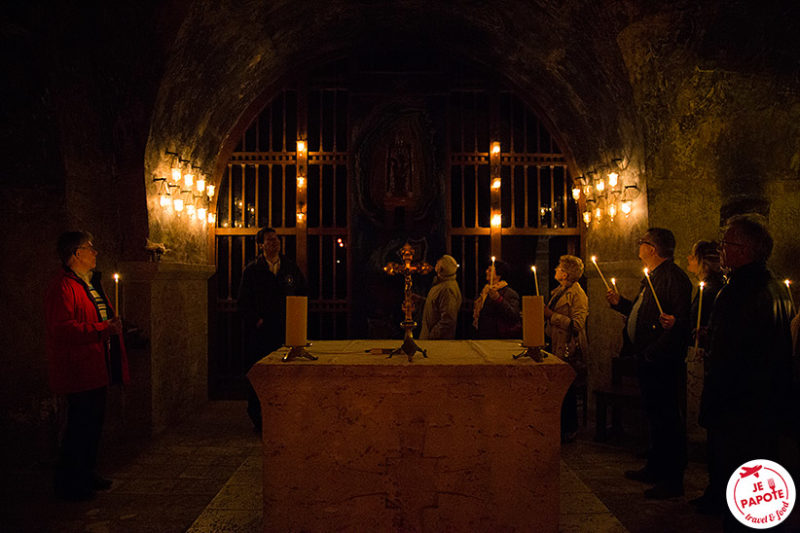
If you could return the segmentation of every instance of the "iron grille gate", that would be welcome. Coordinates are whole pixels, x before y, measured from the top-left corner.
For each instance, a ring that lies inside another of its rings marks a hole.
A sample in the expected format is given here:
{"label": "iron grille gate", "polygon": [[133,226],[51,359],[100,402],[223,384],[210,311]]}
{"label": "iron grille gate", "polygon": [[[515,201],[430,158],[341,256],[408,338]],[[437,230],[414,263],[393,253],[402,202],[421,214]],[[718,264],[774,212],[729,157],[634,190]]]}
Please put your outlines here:
{"label": "iron grille gate", "polygon": [[[219,188],[215,234],[215,256],[217,267],[216,315],[212,317],[212,345],[209,377],[213,396],[230,396],[240,389],[245,369],[236,299],[242,268],[256,256],[255,232],[265,224],[275,228],[282,241],[282,253],[294,258],[309,278],[309,337],[319,339],[348,338],[350,330],[348,319],[352,298],[347,266],[350,262],[348,205],[349,167],[348,91],[337,88],[302,91],[285,90],[272,100],[250,124],[230,158]],[[549,289],[547,282],[560,254],[579,252],[581,229],[578,222],[578,209],[569,192],[572,186],[567,159],[536,115],[513,93],[450,89],[447,114],[449,144],[447,148],[450,179],[446,183],[448,250],[461,265],[457,276],[465,298],[457,332],[460,338],[471,337],[471,303],[483,284],[483,271],[493,250],[502,249],[501,257],[519,267],[509,282],[522,294],[532,294],[533,284],[527,265],[538,264],[542,292]],[[501,149],[499,158],[501,230],[493,235],[491,225],[489,149],[491,141],[499,141]],[[299,202],[297,183],[297,139],[307,139],[308,153],[306,206]],[[305,211],[305,223],[298,224],[297,209]]]}

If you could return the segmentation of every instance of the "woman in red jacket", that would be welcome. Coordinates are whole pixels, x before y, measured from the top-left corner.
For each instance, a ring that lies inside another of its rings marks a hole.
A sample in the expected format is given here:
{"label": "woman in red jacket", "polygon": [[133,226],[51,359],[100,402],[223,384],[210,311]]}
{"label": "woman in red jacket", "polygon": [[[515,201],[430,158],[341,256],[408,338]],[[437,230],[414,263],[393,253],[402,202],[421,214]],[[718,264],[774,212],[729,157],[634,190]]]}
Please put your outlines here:
{"label": "woman in red jacket", "polygon": [[89,233],[76,231],[63,233],[58,240],[57,248],[63,267],[48,287],[45,298],[48,361],[50,384],[54,393],[65,395],[68,403],[67,425],[61,445],[59,462],[55,476],[55,488],[57,496],[70,500],[83,500],[91,498],[96,490],[108,489],[112,482],[101,477],[94,471],[104,417],[107,387],[111,383],[127,383],[129,379],[126,353],[121,334],[122,326],[100,284],[100,273],[95,271],[97,253]]}

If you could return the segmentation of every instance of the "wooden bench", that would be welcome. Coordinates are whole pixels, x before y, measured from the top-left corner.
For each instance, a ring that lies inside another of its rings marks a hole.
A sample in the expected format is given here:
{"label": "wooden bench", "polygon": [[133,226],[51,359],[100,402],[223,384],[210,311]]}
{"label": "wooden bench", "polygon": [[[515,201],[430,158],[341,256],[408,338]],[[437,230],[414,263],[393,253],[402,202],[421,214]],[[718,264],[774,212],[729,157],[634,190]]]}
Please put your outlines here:
{"label": "wooden bench", "polygon": [[601,442],[608,440],[608,410],[611,409],[611,428],[615,435],[622,435],[622,409],[636,409],[641,407],[641,395],[638,384],[635,358],[625,357],[613,357],[612,362],[612,377],[610,386],[594,390],[596,405],[596,426],[595,441]]}

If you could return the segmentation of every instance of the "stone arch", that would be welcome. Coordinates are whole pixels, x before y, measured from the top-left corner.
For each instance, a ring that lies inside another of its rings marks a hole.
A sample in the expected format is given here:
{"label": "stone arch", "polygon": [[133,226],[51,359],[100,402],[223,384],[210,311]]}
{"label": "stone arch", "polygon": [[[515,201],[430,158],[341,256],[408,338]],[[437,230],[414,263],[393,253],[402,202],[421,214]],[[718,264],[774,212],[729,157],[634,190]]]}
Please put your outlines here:
{"label": "stone arch", "polygon": [[589,168],[622,153],[634,160],[641,150],[631,91],[623,59],[614,41],[617,30],[613,9],[606,6],[583,5],[566,12],[562,5],[535,5],[523,0],[505,3],[502,10],[490,4],[401,2],[390,6],[343,2],[312,5],[287,2],[220,4],[207,0],[193,4],[178,30],[155,102],[145,157],[145,171],[151,239],[167,242],[175,251],[170,260],[206,263],[207,237],[201,226],[189,227],[159,214],[151,177],[163,164],[165,152],[177,152],[211,174],[212,181],[220,178],[225,149],[230,149],[238,129],[245,127],[248,119],[291,75],[363,46],[379,46],[387,42],[421,43],[478,64],[506,79],[527,101],[544,110],[579,167]]}

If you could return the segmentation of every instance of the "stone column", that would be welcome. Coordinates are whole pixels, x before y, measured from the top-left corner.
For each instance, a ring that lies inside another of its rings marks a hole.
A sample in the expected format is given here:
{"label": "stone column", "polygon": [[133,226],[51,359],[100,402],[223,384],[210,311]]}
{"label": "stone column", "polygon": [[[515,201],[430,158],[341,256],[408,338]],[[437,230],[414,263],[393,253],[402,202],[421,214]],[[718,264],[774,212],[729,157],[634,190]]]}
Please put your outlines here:
{"label": "stone column", "polygon": [[139,329],[128,336],[131,382],[124,395],[126,424],[130,428],[155,434],[193,413],[208,397],[208,280],[215,272],[215,266],[172,263],[128,262],[120,264],[120,313],[128,325]]}

